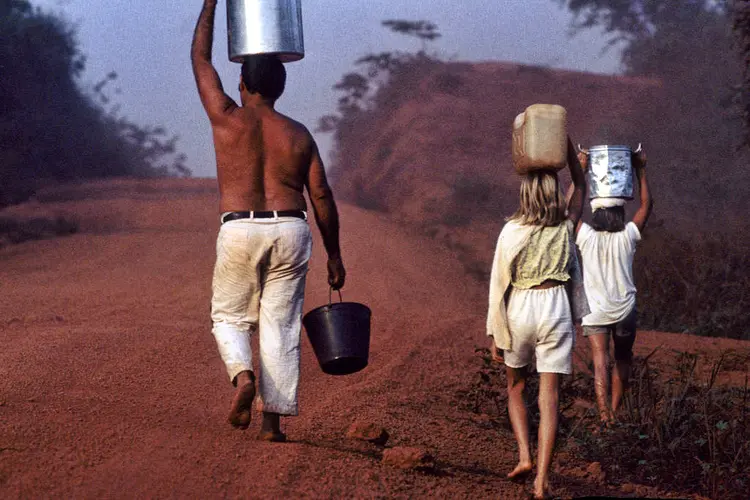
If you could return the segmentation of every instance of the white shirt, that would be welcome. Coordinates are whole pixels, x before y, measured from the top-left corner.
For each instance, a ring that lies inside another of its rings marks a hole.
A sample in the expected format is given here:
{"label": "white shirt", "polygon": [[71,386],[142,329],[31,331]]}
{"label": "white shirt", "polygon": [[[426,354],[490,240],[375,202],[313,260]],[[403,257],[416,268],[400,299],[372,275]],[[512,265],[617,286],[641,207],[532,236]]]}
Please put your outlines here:
{"label": "white shirt", "polygon": [[595,231],[590,225],[582,223],[575,242],[581,251],[584,282],[584,288],[590,305],[591,313],[584,317],[582,322],[583,326],[610,325],[621,321],[635,308],[636,290],[633,275],[633,263],[637,242],[641,240],[640,232],[634,222],[629,222],[623,231],[614,233],[603,231]]}

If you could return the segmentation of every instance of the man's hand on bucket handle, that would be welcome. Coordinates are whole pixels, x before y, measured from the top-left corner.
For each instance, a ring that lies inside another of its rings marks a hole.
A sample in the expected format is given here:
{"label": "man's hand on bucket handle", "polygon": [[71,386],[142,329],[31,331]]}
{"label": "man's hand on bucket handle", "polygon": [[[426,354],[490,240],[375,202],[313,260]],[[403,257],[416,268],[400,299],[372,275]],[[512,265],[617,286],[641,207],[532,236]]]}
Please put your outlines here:
{"label": "man's hand on bucket handle", "polygon": [[328,284],[335,290],[340,290],[345,284],[346,273],[341,256],[328,259]]}

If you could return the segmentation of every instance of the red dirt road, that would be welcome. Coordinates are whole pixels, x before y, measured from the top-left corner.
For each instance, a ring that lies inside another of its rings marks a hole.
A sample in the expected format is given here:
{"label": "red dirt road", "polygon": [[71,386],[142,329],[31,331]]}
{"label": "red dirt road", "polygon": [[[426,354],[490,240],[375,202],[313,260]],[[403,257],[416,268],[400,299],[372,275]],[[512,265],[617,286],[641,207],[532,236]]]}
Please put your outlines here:
{"label": "red dirt road", "polygon": [[[413,237],[384,217],[342,205],[342,244],[349,275],[343,298],[368,304],[374,312],[371,366],[357,375],[336,378],[321,374],[307,340],[303,345],[300,417],[283,421],[291,443],[272,444],[255,441],[259,414],[247,432],[233,430],[226,421],[232,391],[211,336],[208,310],[217,220],[213,180],[104,183],[87,188],[98,200],[61,202],[33,208],[77,214],[83,232],[66,238],[28,243],[0,248],[0,498],[57,497],[381,497],[402,496],[454,498],[514,498],[523,495],[526,487],[505,481],[504,475],[515,463],[515,443],[508,432],[480,427],[471,413],[458,406],[455,391],[468,387],[475,375],[471,362],[475,345],[484,345],[486,289],[467,277],[453,256],[426,239]],[[345,439],[346,428],[356,419],[372,420],[390,431],[389,445],[420,446],[434,455],[438,464],[437,473],[403,472],[380,464],[381,448]],[[318,235],[308,281],[306,311],[328,301],[323,250]],[[580,484],[566,494],[607,493],[605,486]],[[644,340],[640,350],[647,350],[654,340]]]}

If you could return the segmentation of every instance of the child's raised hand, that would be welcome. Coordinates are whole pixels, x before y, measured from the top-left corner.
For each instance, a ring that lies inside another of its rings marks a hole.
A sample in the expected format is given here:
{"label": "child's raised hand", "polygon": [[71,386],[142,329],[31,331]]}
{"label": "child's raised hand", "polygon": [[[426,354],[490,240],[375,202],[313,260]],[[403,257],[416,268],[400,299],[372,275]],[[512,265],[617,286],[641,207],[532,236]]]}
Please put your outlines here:
{"label": "child's raised hand", "polygon": [[586,171],[588,167],[589,157],[588,153],[582,150],[579,150],[577,154],[578,159],[581,165],[582,170]]}
{"label": "child's raised hand", "polygon": [[638,151],[633,155],[633,164],[636,169],[645,169],[647,162],[647,155],[642,149]]}

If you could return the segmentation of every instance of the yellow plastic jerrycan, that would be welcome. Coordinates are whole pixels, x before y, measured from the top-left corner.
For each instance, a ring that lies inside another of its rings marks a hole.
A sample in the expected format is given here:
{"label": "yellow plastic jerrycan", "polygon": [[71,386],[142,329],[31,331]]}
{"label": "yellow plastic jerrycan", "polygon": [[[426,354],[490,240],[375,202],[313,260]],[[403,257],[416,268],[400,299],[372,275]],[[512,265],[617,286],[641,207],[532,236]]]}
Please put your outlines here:
{"label": "yellow plastic jerrycan", "polygon": [[565,167],[567,163],[567,112],[561,105],[535,104],[528,107],[525,112],[518,115],[514,121],[512,139],[513,137],[512,152],[514,167],[519,174],[524,174],[537,170],[559,170]]}

